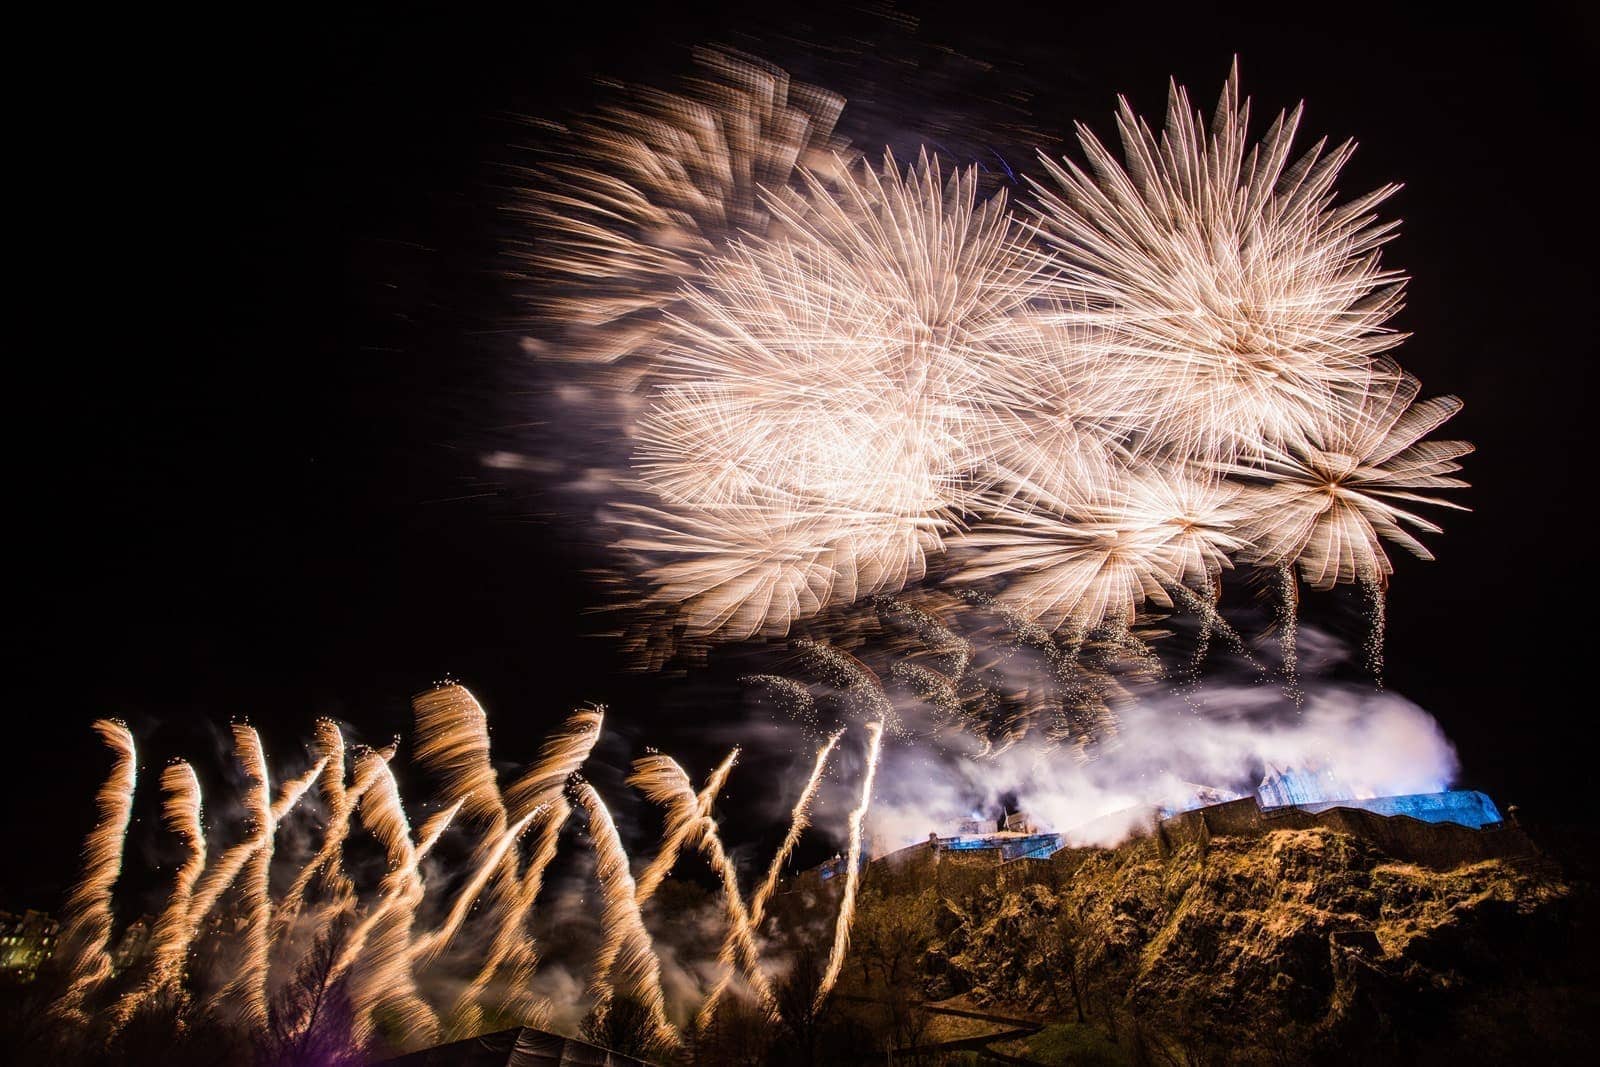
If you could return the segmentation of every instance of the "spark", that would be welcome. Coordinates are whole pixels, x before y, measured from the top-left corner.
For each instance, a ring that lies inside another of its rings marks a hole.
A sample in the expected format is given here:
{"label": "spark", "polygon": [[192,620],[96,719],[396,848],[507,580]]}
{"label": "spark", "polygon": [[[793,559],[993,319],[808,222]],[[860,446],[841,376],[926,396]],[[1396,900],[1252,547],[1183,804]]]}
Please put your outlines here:
{"label": "spark", "polygon": [[854,916],[856,893],[859,879],[863,824],[871,803],[873,787],[885,725],[881,721],[867,725],[869,743],[860,801],[849,817],[849,843],[846,861],[845,881],[830,956],[813,1003],[816,1010],[820,1010],[836,982],[843,965],[849,942],[849,935]]}
{"label": "spark", "polygon": [[654,953],[637,904],[635,883],[629,870],[627,859],[608,809],[590,783],[581,782],[576,785],[577,798],[589,815],[589,828],[597,859],[596,877],[600,885],[603,901],[602,925],[607,935],[596,954],[595,977],[590,986],[597,1000],[596,1015],[604,1014],[615,988],[609,976],[616,970],[632,979],[632,990],[648,1013],[656,1037],[673,1045],[680,1043],[676,1030],[666,1017],[660,982],[660,964]]}
{"label": "spark", "polygon": [[1116,119],[1126,165],[1081,123],[1077,130],[1089,167],[1041,158],[1055,188],[1036,183],[1035,226],[1060,266],[1051,294],[1061,303],[1053,321],[1103,332],[1098,341],[1117,357],[1122,404],[1141,413],[1139,449],[1229,459],[1255,452],[1261,443],[1294,443],[1329,422],[1343,422],[1375,373],[1375,358],[1404,340],[1384,325],[1400,306],[1404,276],[1380,266],[1378,249],[1394,234],[1396,223],[1378,221],[1373,210],[1399,188],[1391,184],[1334,208],[1334,182],[1355,149],[1349,141],[1327,152],[1322,140],[1290,162],[1304,106],[1278,115],[1260,144],[1248,147],[1249,101],[1240,99],[1237,64],[1230,74],[1209,129],[1176,82],[1169,86],[1166,126],[1157,134],[1122,98]]}
{"label": "spark", "polygon": [[137,756],[133,736],[126,725],[116,720],[98,720],[93,727],[114,754],[113,768],[97,794],[97,823],[85,843],[83,871],[65,905],[65,920],[58,951],[65,962],[66,989],[51,1006],[51,1013],[71,1025],[87,1025],[88,1018],[82,1010],[83,1001],[111,975],[112,963],[106,947],[112,930],[112,893],[121,870],[124,842],[132,808],[136,777]]}
{"label": "spark", "polygon": [[164,823],[168,831],[182,838],[187,855],[177,870],[168,901],[152,932],[150,969],[141,984],[118,999],[111,1009],[108,1024],[110,1037],[119,1032],[146,1002],[183,983],[188,943],[188,912],[194,886],[206,864],[206,846],[202,822],[202,798],[199,782],[191,764],[181,759],[168,766],[161,775],[161,787],[165,796],[162,809]]}
{"label": "spark", "polygon": [[[775,891],[783,870],[808,825],[811,803],[819,786],[829,756],[846,731],[842,728],[833,733],[818,751],[813,768],[793,808],[786,836],[771,861],[765,878],[753,895],[748,912],[748,930],[760,929],[768,900]],[[732,977],[732,969],[723,964],[716,984],[708,995],[697,1017],[697,1024],[702,1031],[708,1027]],[[739,935],[736,930],[730,928],[718,960],[730,958]]]}

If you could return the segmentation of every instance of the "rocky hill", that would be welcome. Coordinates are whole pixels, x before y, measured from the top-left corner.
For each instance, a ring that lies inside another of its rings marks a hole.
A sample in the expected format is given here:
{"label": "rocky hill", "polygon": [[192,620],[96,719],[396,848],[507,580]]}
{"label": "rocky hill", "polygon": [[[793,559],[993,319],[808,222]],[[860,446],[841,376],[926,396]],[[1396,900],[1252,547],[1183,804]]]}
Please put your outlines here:
{"label": "rocky hill", "polygon": [[846,990],[907,1005],[964,994],[968,1002],[1099,1028],[1132,1062],[1233,1063],[1343,1062],[1353,1056],[1413,1062],[1547,1062],[1577,1053],[1593,1018],[1600,1017],[1586,893],[1561,877],[1547,859],[1493,859],[1432,867],[1398,861],[1360,835],[1319,826],[1246,836],[1211,836],[1177,845],[1158,837],[1139,838],[1114,849],[1068,850],[1019,877],[1016,863],[931,878],[928,868],[875,864],[867,874]]}

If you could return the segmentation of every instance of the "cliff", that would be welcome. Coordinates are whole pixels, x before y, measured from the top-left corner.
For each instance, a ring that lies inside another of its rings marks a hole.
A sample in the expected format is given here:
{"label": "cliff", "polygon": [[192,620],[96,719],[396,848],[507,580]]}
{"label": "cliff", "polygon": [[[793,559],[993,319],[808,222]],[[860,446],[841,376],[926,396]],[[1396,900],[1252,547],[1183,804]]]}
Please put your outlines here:
{"label": "cliff", "polygon": [[933,916],[917,944],[916,977],[927,999],[963,994],[976,1003],[1065,1019],[1082,1019],[1114,1036],[1133,1062],[1243,1063],[1343,1061],[1354,1055],[1422,1062],[1480,1062],[1575,1053],[1600,1000],[1594,993],[1592,949],[1576,938],[1587,898],[1535,855],[1424,865],[1397,859],[1368,836],[1317,825],[1246,834],[1156,834],[1110,849],[1068,849],[1040,863],[979,867],[967,856],[959,878],[922,856],[870,868],[862,910],[861,975],[870,986],[874,955],[908,914]]}

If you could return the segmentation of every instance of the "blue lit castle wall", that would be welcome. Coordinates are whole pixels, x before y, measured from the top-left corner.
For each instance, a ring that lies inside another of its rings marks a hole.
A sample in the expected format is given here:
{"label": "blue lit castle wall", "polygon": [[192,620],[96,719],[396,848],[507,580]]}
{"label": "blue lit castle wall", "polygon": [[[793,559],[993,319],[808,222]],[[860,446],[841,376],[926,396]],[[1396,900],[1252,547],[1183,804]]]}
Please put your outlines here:
{"label": "blue lit castle wall", "polygon": [[1404,816],[1431,823],[1451,823],[1476,829],[1498,825],[1504,820],[1493,801],[1480,791],[1452,790],[1433,793],[1369,798],[1352,798],[1349,788],[1330,771],[1311,768],[1284,768],[1270,767],[1257,791],[1257,800],[1263,811],[1292,807],[1311,813],[1320,813],[1339,807],[1363,810],[1387,817]]}

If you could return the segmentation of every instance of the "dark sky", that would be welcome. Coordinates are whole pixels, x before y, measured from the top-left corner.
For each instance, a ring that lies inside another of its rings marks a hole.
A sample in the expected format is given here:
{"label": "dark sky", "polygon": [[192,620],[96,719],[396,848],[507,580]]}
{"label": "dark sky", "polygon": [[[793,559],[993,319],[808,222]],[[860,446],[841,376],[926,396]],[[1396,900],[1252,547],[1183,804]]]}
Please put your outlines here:
{"label": "dark sky", "polygon": [[[850,9],[731,14],[689,4],[654,17],[577,4],[556,19],[527,3],[495,16],[401,8],[203,24],[168,13],[67,30],[42,47],[54,67],[24,121],[19,155],[23,322],[12,395],[14,651],[0,805],[0,906],[54,906],[86,828],[105,759],[87,727],[100,714],[126,717],[146,744],[147,767],[181,753],[215,761],[217,731],[235,714],[251,717],[279,752],[294,750],[318,714],[338,715],[372,741],[409,728],[408,696],[447,673],[472,685],[490,708],[500,755],[525,759],[550,723],[579,700],[605,701],[628,736],[669,749],[691,743],[693,724],[660,721],[654,681],[629,674],[582,613],[597,601],[577,552],[521,498],[493,492],[476,462],[487,433],[509,422],[519,371],[514,295],[501,278],[505,166],[521,161],[519,115],[556,115],[589,99],[595,74],[658,82],[685,68],[688,45],[754,34],[779,63],[812,64],[784,35],[830,44],[883,23]],[[1078,118],[1107,133],[1116,92],[1155,114],[1174,74],[1209,106],[1235,52],[1260,108],[1308,100],[1307,130],[1362,142],[1340,188],[1351,195],[1391,179],[1407,183],[1389,208],[1406,222],[1385,258],[1412,273],[1401,360],[1433,392],[1459,393],[1467,408],[1449,428],[1480,446],[1468,463],[1470,515],[1448,516],[1434,565],[1400,559],[1390,608],[1389,682],[1440,718],[1464,755],[1466,782],[1552,818],[1587,789],[1594,752],[1576,741],[1590,702],[1587,476],[1578,464],[1593,435],[1593,113],[1594,26],[1565,5],[1520,4],[1443,21],[1344,7],[1251,15],[1048,3],[929,13],[915,39],[990,61],[1035,93],[1034,120],[1059,134]],[[836,90],[857,98],[869,136],[902,110],[909,130],[952,105],[948,85],[868,63]]]}

